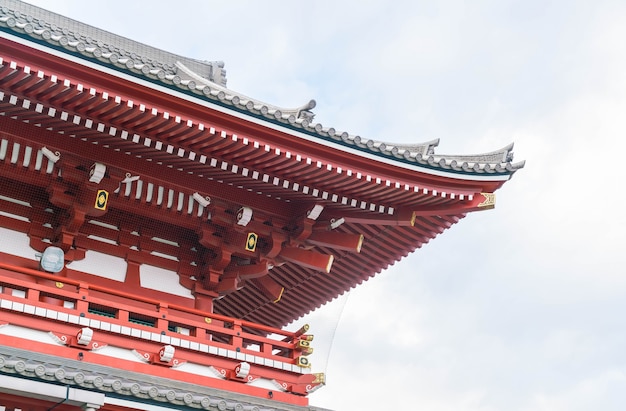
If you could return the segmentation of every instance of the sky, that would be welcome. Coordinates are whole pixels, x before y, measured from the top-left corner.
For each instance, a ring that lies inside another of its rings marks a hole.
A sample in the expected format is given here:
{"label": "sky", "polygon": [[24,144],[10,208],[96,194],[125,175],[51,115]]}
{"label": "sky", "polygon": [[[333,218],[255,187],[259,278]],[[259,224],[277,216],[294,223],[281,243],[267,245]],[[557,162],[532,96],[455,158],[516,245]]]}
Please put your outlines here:
{"label": "sky", "polygon": [[127,37],[191,58],[225,61],[229,88],[277,106],[295,107],[315,98],[316,121],[340,131],[388,142],[417,143],[439,138],[438,154],[466,154],[488,152],[515,142],[515,160],[527,163],[497,194],[496,209],[472,214],[414,254],[293,326],[307,322],[316,336],[313,372],[326,372],[327,385],[310,396],[310,404],[338,411],[389,409],[443,411],[540,410],[622,410],[626,401],[626,305],[624,183],[625,174],[622,157],[626,148],[626,1],[591,1],[314,1],[126,1],[30,0],[34,4]]}

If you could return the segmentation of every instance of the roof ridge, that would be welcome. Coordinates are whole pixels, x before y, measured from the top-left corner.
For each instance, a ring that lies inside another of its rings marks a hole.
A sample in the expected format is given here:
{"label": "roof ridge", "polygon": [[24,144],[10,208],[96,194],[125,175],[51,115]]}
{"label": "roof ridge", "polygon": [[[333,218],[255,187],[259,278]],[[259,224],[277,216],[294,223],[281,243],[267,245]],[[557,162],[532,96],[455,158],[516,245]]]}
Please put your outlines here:
{"label": "roof ridge", "polygon": [[[513,164],[512,143],[502,149],[486,153],[470,155],[435,155],[435,147],[440,143],[438,139],[416,144],[404,144],[390,143],[372,139],[364,139],[357,135],[337,131],[332,127],[326,127],[319,123],[313,123],[314,114],[311,110],[317,105],[314,99],[297,108],[283,108],[262,102],[227,88],[223,62],[203,62],[164,51],[108,32],[16,0],[4,0],[11,8],[4,6],[0,7],[0,30],[11,31],[21,37],[32,38],[39,42],[117,69],[154,83],[160,83],[184,93],[254,116],[326,141],[395,160],[405,164],[419,165],[444,171],[453,171],[466,174],[510,174],[524,166],[524,162]],[[99,34],[106,39],[122,41],[136,51],[148,50],[161,58],[168,58],[170,61],[160,61],[154,58],[129,51],[117,45],[95,38]],[[46,18],[71,26],[63,28],[49,22]],[[90,33],[88,36],[76,32],[76,27]]]}
{"label": "roof ridge", "polygon": [[298,119],[303,118],[312,119],[314,115],[310,110],[316,106],[316,100],[311,100],[303,105],[295,108],[283,108],[262,102],[260,100],[252,98],[243,94],[232,90],[203,77],[187,67],[183,62],[178,61],[174,64],[181,72],[200,84],[195,83],[195,88],[201,90],[206,95],[207,93],[202,86],[209,87],[209,94],[219,97],[219,93],[229,93],[221,98],[232,102],[237,105],[244,105],[249,111],[256,110],[265,114],[275,115],[277,112],[282,114],[282,117],[294,116]]}

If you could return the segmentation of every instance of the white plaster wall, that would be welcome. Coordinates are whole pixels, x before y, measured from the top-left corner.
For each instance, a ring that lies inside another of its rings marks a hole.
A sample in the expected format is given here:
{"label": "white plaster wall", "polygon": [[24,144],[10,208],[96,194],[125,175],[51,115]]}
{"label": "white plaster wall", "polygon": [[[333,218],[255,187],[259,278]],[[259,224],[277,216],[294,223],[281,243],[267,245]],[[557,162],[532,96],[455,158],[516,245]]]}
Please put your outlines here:
{"label": "white plaster wall", "polygon": [[127,264],[123,258],[111,256],[106,254],[94,251],[88,250],[85,255],[84,259],[67,264],[68,268],[117,281],[123,282],[126,276]]}
{"label": "white plaster wall", "polygon": [[174,271],[168,270],[153,266],[142,264],[140,267],[140,282],[141,286],[146,288],[164,292],[192,299],[194,298],[190,290],[182,286],[179,282],[178,274]]}
{"label": "white plaster wall", "polygon": [[28,235],[24,233],[2,227],[0,227],[0,251],[3,252],[14,255],[32,260],[37,260],[36,256],[37,252],[33,249],[30,246]]}

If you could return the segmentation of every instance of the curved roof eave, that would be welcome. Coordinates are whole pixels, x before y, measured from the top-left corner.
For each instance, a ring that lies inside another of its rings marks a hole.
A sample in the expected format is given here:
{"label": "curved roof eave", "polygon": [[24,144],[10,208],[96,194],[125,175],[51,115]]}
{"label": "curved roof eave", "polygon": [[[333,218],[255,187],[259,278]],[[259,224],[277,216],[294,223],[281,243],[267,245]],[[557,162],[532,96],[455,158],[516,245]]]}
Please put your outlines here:
{"label": "curved roof eave", "polygon": [[[201,62],[165,52],[143,44],[125,39],[124,44],[126,48],[104,41],[124,39],[110,33],[32,6],[11,0],[7,2],[12,8],[0,7],[0,29],[21,38],[115,71],[152,84],[193,97],[282,128],[314,138],[320,143],[353,151],[400,166],[423,169],[429,174],[465,176],[482,180],[508,180],[513,173],[524,166],[524,162],[513,163],[513,144],[492,152],[472,155],[448,155],[434,154],[439,141],[434,140],[412,145],[389,143],[371,139],[366,139],[312,122],[314,115],[310,110],[315,107],[314,99],[298,108],[286,109],[267,104],[226,88],[224,72],[212,77],[209,72],[214,68],[222,70],[223,62]],[[159,61],[146,55],[156,56],[173,61]],[[89,30],[89,35],[82,34],[81,30]],[[61,23],[68,27],[59,27]]]}

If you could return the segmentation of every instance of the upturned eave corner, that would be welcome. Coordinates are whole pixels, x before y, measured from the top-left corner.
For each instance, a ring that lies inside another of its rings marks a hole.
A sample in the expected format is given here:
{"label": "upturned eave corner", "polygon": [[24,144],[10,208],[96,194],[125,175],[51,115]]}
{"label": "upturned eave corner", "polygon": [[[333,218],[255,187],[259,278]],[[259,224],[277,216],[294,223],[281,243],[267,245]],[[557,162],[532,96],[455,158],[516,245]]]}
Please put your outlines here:
{"label": "upturned eave corner", "polygon": [[[473,155],[450,155],[434,153],[439,143],[438,139],[415,144],[398,144],[369,139],[314,122],[315,99],[295,108],[283,108],[257,100],[226,87],[224,64],[220,62],[204,62],[179,56],[136,42],[129,42],[132,52],[113,44],[108,44],[100,39],[110,37],[109,33],[57,15],[68,27],[59,27],[46,21],[44,15],[37,18],[28,14],[42,11],[29,5],[11,0],[0,11],[0,29],[16,36],[43,44],[79,58],[149,82],[227,108],[283,127],[287,130],[298,131],[317,138],[321,143],[325,141],[366,153],[393,160],[398,164],[413,165],[428,169],[467,175],[507,176],[524,166],[524,162],[512,163],[512,144],[496,151]],[[81,30],[90,32],[86,36]]]}

